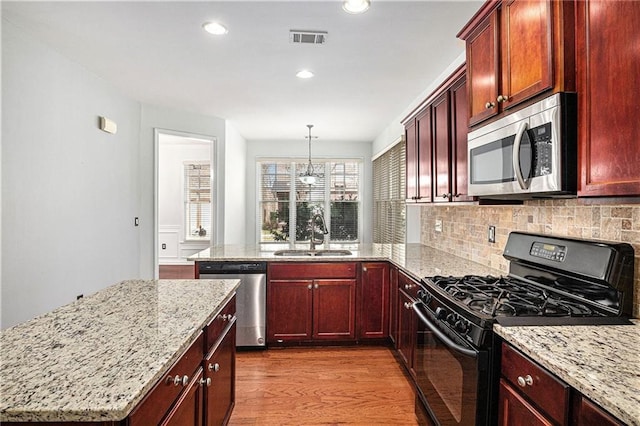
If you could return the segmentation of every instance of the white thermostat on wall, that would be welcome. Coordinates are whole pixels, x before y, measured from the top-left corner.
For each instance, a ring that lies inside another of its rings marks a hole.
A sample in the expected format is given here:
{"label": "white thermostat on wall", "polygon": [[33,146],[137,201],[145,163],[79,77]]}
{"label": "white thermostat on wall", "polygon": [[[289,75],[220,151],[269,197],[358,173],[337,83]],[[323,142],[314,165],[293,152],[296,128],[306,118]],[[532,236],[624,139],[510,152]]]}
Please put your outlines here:
{"label": "white thermostat on wall", "polygon": [[99,116],[99,125],[100,129],[104,131],[109,133],[114,134],[117,132],[117,124],[113,121],[103,116]]}

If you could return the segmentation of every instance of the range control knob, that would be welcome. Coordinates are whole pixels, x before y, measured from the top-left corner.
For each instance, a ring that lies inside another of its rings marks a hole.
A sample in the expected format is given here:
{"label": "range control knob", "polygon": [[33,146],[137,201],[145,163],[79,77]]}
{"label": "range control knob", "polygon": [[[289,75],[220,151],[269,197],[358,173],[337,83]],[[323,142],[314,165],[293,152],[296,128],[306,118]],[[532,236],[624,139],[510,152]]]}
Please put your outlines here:
{"label": "range control knob", "polygon": [[452,313],[451,313],[447,315],[446,320],[449,324],[454,325],[456,321],[456,315]]}
{"label": "range control knob", "polygon": [[459,332],[463,334],[464,334],[468,331],[468,327],[467,323],[463,320],[459,319],[455,324],[455,329]]}
{"label": "range control knob", "polygon": [[436,318],[440,320],[446,318],[447,314],[447,310],[441,307],[438,307],[435,312]]}

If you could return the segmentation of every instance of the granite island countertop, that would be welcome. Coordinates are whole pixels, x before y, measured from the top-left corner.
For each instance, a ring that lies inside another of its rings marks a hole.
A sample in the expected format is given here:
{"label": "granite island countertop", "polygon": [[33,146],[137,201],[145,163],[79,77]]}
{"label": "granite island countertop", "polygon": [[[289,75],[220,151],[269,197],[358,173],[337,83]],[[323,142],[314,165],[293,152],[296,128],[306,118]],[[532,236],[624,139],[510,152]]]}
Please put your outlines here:
{"label": "granite island countertop", "polygon": [[0,338],[0,421],[115,421],[124,419],[171,366],[196,339],[200,331],[231,298],[239,284],[239,280],[129,280],[117,284],[31,320],[2,331]]}
{"label": "granite island countertop", "polygon": [[[324,246],[320,249],[349,249],[353,254],[345,256],[274,256],[275,249],[264,249],[257,245],[229,245],[213,246],[191,256],[189,260],[198,262],[211,261],[242,261],[297,262],[390,261],[417,280],[427,276],[444,275],[458,276],[471,274],[499,276],[506,273],[434,248],[420,244],[415,243],[411,244],[334,244]],[[308,248],[307,244],[296,248]]]}
{"label": "granite island countertop", "polygon": [[632,325],[568,326],[523,326],[509,327],[494,325],[494,329],[498,335],[607,411],[629,425],[640,426],[640,320],[634,319]]}

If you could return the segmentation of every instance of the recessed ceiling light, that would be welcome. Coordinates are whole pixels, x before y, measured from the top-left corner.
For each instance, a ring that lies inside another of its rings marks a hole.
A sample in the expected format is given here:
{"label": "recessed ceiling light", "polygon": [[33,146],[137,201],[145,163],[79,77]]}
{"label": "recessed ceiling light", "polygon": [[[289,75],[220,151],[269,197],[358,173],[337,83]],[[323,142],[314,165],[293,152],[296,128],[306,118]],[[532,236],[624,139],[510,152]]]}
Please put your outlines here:
{"label": "recessed ceiling light", "polygon": [[313,72],[312,72],[308,70],[302,70],[297,73],[296,74],[297,77],[302,79],[306,79],[310,78],[314,76]]}
{"label": "recessed ceiling light", "polygon": [[345,11],[352,14],[357,14],[362,13],[368,10],[370,6],[370,0],[344,0],[342,6]]}
{"label": "recessed ceiling light", "polygon": [[223,35],[228,33],[228,29],[223,25],[217,22],[207,22],[203,24],[203,26],[204,30],[211,34],[216,35]]}

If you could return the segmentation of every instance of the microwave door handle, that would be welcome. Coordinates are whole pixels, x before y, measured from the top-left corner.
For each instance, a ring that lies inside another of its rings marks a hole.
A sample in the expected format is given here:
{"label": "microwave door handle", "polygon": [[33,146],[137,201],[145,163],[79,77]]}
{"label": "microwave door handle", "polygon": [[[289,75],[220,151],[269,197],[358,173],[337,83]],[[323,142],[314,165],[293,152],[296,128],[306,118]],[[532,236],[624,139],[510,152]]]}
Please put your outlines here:
{"label": "microwave door handle", "polygon": [[515,174],[521,189],[527,189],[528,186],[525,181],[521,171],[520,162],[520,149],[523,136],[526,131],[528,126],[526,122],[522,122],[519,127],[515,138],[512,159],[512,163]]}

